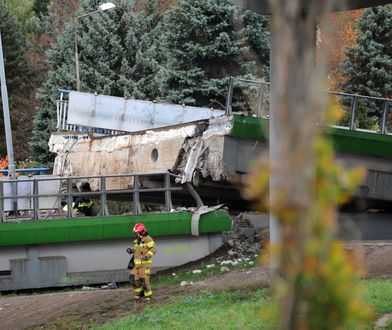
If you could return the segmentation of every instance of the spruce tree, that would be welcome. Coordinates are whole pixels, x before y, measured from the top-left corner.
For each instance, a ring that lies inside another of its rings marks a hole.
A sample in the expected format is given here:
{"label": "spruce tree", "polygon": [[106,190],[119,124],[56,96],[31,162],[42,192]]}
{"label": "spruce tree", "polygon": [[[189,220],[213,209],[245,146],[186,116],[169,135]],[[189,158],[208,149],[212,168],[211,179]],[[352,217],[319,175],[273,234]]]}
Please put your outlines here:
{"label": "spruce tree", "polygon": [[261,79],[265,81],[269,81],[269,76],[270,72],[269,68],[270,64],[270,35],[269,16],[263,15],[259,15],[252,11],[246,10],[243,14],[244,33],[246,37],[248,43],[250,47],[250,55],[252,59],[256,62],[256,70],[257,68],[256,76]]}
{"label": "spruce tree", "polygon": [[[366,10],[363,15],[358,21],[357,42],[358,44],[348,49],[347,58],[341,67],[341,75],[347,79],[341,86],[342,91],[349,93],[390,98],[392,98],[392,5],[374,7]],[[381,106],[380,102],[367,102],[361,101],[358,108],[357,126],[364,128],[369,128],[373,126],[376,120],[379,121]]]}
{"label": "spruce tree", "polygon": [[[20,111],[23,106],[26,93],[24,89],[26,87],[28,75],[28,64],[26,60],[26,44],[18,23],[15,17],[2,1],[0,1],[0,28],[2,39],[4,60],[6,75],[6,82],[8,91],[10,112],[11,112],[12,127],[14,135],[14,145],[19,143],[23,145],[23,141],[15,141],[15,134],[18,127],[18,118],[20,115]],[[0,158],[6,153],[2,104],[0,101]],[[18,153],[15,153],[15,158],[18,158]]]}
{"label": "spruce tree", "polygon": [[144,10],[137,14],[137,28],[135,32],[135,36],[137,43],[137,51],[135,55],[135,62],[130,75],[130,79],[134,82],[134,88],[130,96],[137,99],[154,100],[159,96],[159,84],[156,78],[159,71],[165,60],[161,45],[162,35],[162,26],[163,16],[158,6],[157,0],[147,0],[144,6]]}
{"label": "spruce tree", "polygon": [[240,25],[237,19],[235,7],[224,0],[178,0],[178,6],[169,12],[165,22],[164,50],[167,61],[165,65],[165,69],[160,75],[162,99],[174,103],[182,103],[201,106],[222,106],[225,102],[227,92],[228,80],[230,76],[238,77],[251,72],[250,62],[245,58],[248,50],[240,33]]}
{"label": "spruce tree", "polygon": [[[106,95],[123,96],[127,87],[120,78],[124,71],[131,70],[134,61],[125,49],[135,49],[132,44],[128,43],[126,36],[133,26],[132,0],[121,0],[116,3],[117,7],[114,11],[107,13],[99,13],[76,20],[69,21],[63,33],[54,45],[48,52],[48,63],[50,67],[48,78],[43,87],[38,93],[39,109],[34,123],[35,127],[30,145],[31,154],[37,160],[50,167],[54,157],[48,152],[48,142],[51,132],[55,131],[56,117],[56,102],[58,98],[57,88],[76,90],[74,47],[74,36],[75,28],[77,29],[81,87],[82,92],[95,92]],[[84,0],[77,15],[94,11],[101,2],[96,0]]]}

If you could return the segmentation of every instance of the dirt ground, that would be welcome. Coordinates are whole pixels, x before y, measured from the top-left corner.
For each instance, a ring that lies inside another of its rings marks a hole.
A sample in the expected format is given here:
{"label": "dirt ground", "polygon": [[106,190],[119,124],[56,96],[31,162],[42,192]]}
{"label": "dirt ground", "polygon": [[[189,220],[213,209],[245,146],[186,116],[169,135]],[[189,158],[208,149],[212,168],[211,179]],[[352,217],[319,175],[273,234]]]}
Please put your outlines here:
{"label": "dirt ground", "polygon": [[[30,295],[4,296],[0,298],[0,329],[4,330],[35,329],[86,329],[93,324],[102,324],[119,317],[139,312],[145,307],[148,303],[133,303],[132,298],[131,288],[120,288],[112,290],[72,291]],[[148,304],[159,304],[174,296],[181,296],[204,290],[250,289],[269,286],[270,278],[268,267],[257,266],[243,270],[235,270],[182,287],[180,285],[160,286],[154,289],[154,300]],[[362,255],[362,260],[367,266],[365,277],[387,277],[392,278],[392,242],[374,242],[370,243],[355,243],[346,245],[348,253]]]}
{"label": "dirt ground", "polygon": [[160,286],[154,290],[154,300],[149,303],[133,303],[131,288],[122,288],[111,290],[73,291],[23,296],[6,296],[0,299],[0,326],[1,330],[38,329],[86,329],[93,324],[100,324],[119,317],[139,312],[148,304],[159,304],[174,296],[181,296],[203,290],[217,290],[230,288],[235,289],[255,287],[264,287],[269,285],[269,269],[259,266],[244,270],[237,270],[185,286],[176,285],[172,286]]}

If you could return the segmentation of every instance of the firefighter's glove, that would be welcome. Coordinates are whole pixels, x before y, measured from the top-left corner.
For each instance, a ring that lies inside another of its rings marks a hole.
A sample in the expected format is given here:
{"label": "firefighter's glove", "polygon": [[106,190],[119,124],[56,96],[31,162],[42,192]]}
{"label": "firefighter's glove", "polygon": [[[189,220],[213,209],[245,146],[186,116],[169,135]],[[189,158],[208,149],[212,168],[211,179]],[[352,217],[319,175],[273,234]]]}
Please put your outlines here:
{"label": "firefighter's glove", "polygon": [[127,248],[126,251],[128,254],[133,254],[134,253],[134,249],[130,248]]}

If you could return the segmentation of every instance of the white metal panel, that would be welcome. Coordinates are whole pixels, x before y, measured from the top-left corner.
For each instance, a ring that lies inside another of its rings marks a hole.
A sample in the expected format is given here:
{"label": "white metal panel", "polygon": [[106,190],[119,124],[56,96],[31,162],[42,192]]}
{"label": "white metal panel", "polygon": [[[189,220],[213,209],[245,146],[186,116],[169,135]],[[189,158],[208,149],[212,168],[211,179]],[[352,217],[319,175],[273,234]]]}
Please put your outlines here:
{"label": "white metal panel", "polygon": [[[52,180],[48,181],[38,181],[38,190],[39,194],[53,194],[58,195],[61,191],[61,180]],[[43,197],[39,198],[39,209],[60,209],[61,202],[61,198],[57,196],[53,196],[51,197]],[[58,176],[46,175],[39,175],[34,178],[50,178],[52,179],[59,178]]]}
{"label": "white metal panel", "polygon": [[157,104],[156,107],[154,117],[154,123],[152,128],[156,128],[174,125],[183,123],[183,111],[184,107],[180,105],[164,104]]}
{"label": "white metal panel", "polygon": [[[33,177],[23,176],[18,176],[16,181],[17,189],[17,196],[27,196],[24,198],[17,198],[17,210],[33,210],[33,198],[31,197],[33,194]],[[48,181],[38,181],[38,194],[52,194],[56,195],[60,193],[60,180],[52,180]],[[57,196],[51,197],[43,197],[39,198],[39,209],[56,209],[60,208],[61,199]],[[4,183],[4,196],[8,197],[12,196],[12,183]],[[4,202],[4,211],[13,211],[13,199],[6,199]],[[49,175],[41,175],[39,176],[34,176],[37,178],[57,178]],[[5,180],[9,180],[8,176],[0,179]],[[27,181],[21,182],[21,180],[29,180]]]}
{"label": "white metal panel", "polygon": [[205,108],[184,106],[180,105],[156,103],[147,101],[137,100],[127,100],[123,98],[71,91],[70,95],[67,124],[122,131],[133,132],[175,125],[224,115],[224,111]]}
{"label": "white metal panel", "polygon": [[96,106],[94,114],[94,124],[92,127],[112,129],[116,130],[120,130],[121,124],[124,120],[126,102],[123,98],[107,96],[95,96],[96,100]]}
{"label": "white metal panel", "polygon": [[[18,180],[29,179],[25,176],[18,176],[15,183],[4,183],[3,190],[4,188],[4,197],[12,197],[12,185],[16,184],[16,191],[17,195],[22,196],[29,196],[32,194],[32,182],[19,182]],[[17,206],[18,210],[28,210],[31,206],[31,202],[30,197],[25,198],[19,198],[17,201]],[[5,199],[4,202],[4,211],[13,211],[13,199]],[[9,180],[8,176],[1,178],[1,180]]]}
{"label": "white metal panel", "polygon": [[121,130],[131,132],[145,130],[150,129],[153,122],[153,117],[155,109],[156,104],[152,102],[148,101],[138,100],[127,100],[127,107],[123,125]]}
{"label": "white metal panel", "polygon": [[95,101],[96,96],[94,94],[86,93],[75,92],[71,92],[69,96],[69,104],[67,118],[67,124],[76,125],[81,125],[91,127],[93,127],[94,123],[94,119]]}

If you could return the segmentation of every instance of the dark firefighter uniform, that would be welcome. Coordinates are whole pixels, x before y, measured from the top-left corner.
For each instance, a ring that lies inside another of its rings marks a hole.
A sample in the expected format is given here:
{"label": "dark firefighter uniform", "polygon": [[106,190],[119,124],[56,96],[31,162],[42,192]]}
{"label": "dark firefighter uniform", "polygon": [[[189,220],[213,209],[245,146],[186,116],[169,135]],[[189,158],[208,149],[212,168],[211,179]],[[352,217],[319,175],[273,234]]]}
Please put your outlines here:
{"label": "dark firefighter uniform", "polygon": [[150,281],[150,277],[152,265],[152,257],[156,252],[156,248],[155,244],[153,240],[148,234],[146,230],[140,233],[134,231],[137,237],[134,241],[134,245],[131,251],[134,256],[134,268],[130,271],[131,275],[130,277],[134,290],[134,299],[139,299],[144,295],[145,298],[149,300],[152,296],[152,293]]}

